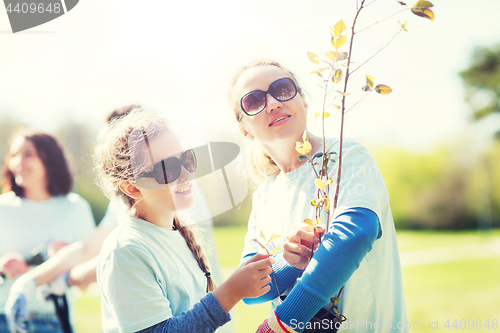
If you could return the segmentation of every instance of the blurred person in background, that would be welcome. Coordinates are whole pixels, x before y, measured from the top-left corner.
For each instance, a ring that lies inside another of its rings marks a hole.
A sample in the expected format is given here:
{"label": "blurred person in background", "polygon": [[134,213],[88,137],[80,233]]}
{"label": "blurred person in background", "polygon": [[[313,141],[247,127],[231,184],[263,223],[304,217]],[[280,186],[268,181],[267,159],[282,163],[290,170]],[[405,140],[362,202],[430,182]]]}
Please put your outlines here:
{"label": "blurred person in background", "polygon": [[[0,286],[0,332],[62,332],[61,324],[55,312],[54,305],[35,296],[36,282],[19,276],[29,271],[31,264],[38,264],[67,244],[84,239],[94,231],[95,224],[90,206],[86,200],[74,193],[70,193],[72,185],[72,177],[61,146],[53,136],[29,130],[22,130],[15,133],[10,139],[8,152],[4,160],[3,175],[3,193],[0,197],[0,273],[3,280]],[[8,298],[9,293],[17,296]]]}
{"label": "blurred person in background", "polygon": [[[60,295],[64,293],[68,287],[75,286],[85,289],[89,284],[97,281],[96,274],[97,260],[99,252],[105,239],[118,224],[118,220],[125,220],[127,208],[123,201],[119,199],[111,199],[104,217],[89,237],[84,240],[75,242],[63,248],[45,262],[26,273],[24,279],[20,280],[18,284],[44,286],[45,292]],[[208,219],[197,224],[202,232],[203,239],[208,249],[207,256],[210,263],[214,279],[218,284],[222,282],[222,277],[219,259],[213,240],[213,219]],[[110,130],[108,125],[141,106],[133,104],[115,110],[106,116],[105,123],[98,136],[102,138]],[[16,292],[9,296],[16,299],[22,295]],[[206,205],[198,204],[198,208],[209,209]],[[196,197],[198,202],[204,201],[203,197]],[[17,289],[25,290],[28,288],[21,286]],[[230,327],[225,328],[225,332],[230,331]]]}

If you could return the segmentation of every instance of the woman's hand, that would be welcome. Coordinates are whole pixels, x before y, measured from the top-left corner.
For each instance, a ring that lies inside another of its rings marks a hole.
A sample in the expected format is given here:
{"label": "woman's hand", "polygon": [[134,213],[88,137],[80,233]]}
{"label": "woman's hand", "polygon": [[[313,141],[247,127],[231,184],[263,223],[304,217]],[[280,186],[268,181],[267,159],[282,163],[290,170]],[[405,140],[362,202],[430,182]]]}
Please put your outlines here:
{"label": "woman's hand", "polygon": [[17,275],[21,275],[25,273],[30,269],[26,262],[24,258],[20,253],[16,252],[10,252],[0,258],[0,272],[4,274],[8,279],[14,279]]}
{"label": "woman's hand", "polygon": [[222,284],[213,292],[214,295],[218,300],[221,305],[227,312],[243,298],[251,298],[258,297],[267,293],[270,289],[269,284],[271,281],[272,268],[270,266],[274,263],[275,259],[264,254],[256,254],[245,263],[236,269],[236,271]]}
{"label": "woman's hand", "polygon": [[320,225],[314,227],[303,224],[303,225],[294,227],[287,236],[287,239],[283,246],[284,251],[283,256],[288,263],[297,269],[304,270],[307,266],[314,250],[315,250],[320,242],[320,237],[324,232],[324,227]]}

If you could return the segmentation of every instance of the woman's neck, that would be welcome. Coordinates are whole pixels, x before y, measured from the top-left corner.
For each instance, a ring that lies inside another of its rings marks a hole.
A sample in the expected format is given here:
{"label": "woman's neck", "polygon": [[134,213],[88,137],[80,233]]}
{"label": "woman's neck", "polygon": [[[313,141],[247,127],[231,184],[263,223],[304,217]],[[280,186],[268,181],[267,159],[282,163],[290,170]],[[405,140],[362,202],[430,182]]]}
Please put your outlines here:
{"label": "woman's neck", "polygon": [[44,188],[35,188],[37,189],[24,188],[24,198],[34,201],[44,201],[49,199],[52,197],[50,193]]}
{"label": "woman's neck", "polygon": [[[296,145],[296,142],[303,142],[302,137],[292,141],[284,141],[271,145],[273,146],[264,144],[264,148],[273,160],[283,173],[287,173],[297,169],[309,161],[305,160],[300,162],[298,158],[302,155],[295,149]],[[319,137],[314,136],[308,133],[310,143],[312,147],[311,152],[312,153],[316,152],[322,144],[322,142]]]}

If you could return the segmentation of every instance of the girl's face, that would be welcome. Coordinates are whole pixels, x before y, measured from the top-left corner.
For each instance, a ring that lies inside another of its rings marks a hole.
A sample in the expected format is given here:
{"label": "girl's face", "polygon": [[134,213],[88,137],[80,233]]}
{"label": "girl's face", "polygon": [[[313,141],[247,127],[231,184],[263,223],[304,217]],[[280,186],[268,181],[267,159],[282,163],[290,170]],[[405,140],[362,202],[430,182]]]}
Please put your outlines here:
{"label": "girl's face", "polygon": [[46,179],[46,171],[43,163],[39,156],[34,144],[28,139],[22,136],[18,136],[13,140],[9,151],[12,157],[10,159],[8,165],[9,169],[14,176],[15,182],[18,186],[26,189],[27,187],[34,188],[47,188]]}
{"label": "girl's face", "polygon": [[[305,129],[306,123],[306,109],[307,105],[303,97],[298,94],[292,99],[281,103],[268,93],[266,97],[267,101],[265,110],[254,116],[243,115],[240,125],[244,134],[256,139],[264,144],[270,146],[282,140],[296,140],[300,139]],[[235,86],[236,95],[241,97],[254,90],[258,90],[267,91],[271,83],[281,78],[288,77],[287,73],[280,68],[272,65],[263,65],[250,68],[242,73]]]}
{"label": "girl's face", "polygon": [[[184,166],[181,166],[181,172],[178,179],[168,184],[158,184],[154,178],[143,178],[138,181],[137,186],[141,191],[143,195],[143,199],[148,209],[152,209],[159,212],[164,210],[170,212],[187,209],[194,204],[194,198],[192,186],[194,173],[189,172]],[[178,139],[172,131],[166,131],[164,134],[150,141],[150,150],[146,154],[147,158],[153,157],[154,164],[171,157],[175,157],[179,159],[184,151]]]}

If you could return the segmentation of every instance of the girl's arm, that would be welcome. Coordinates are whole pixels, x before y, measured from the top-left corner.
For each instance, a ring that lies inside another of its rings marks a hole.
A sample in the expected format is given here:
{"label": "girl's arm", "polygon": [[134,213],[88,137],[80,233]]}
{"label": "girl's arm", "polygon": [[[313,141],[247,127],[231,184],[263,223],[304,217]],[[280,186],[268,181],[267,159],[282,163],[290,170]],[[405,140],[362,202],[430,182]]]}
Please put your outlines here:
{"label": "girl's arm", "polygon": [[219,327],[231,320],[231,316],[227,313],[216,298],[212,293],[209,293],[201,299],[199,303],[195,304],[193,308],[184,312],[179,316],[175,316],[143,330],[137,331],[141,333],[160,333],[165,332],[173,333],[177,332],[194,333],[209,333],[213,332]]}
{"label": "girl's arm", "polygon": [[[271,279],[269,292],[259,297],[255,298],[244,298],[243,301],[246,304],[250,305],[263,303],[272,300],[278,296],[278,288],[281,293],[287,289],[301,276],[304,271],[296,268],[290,265],[284,258],[282,253],[275,257],[275,262],[272,266],[272,268],[276,277],[278,287],[277,289],[276,284],[274,278]],[[244,257],[245,259],[257,253],[250,253]]]}

